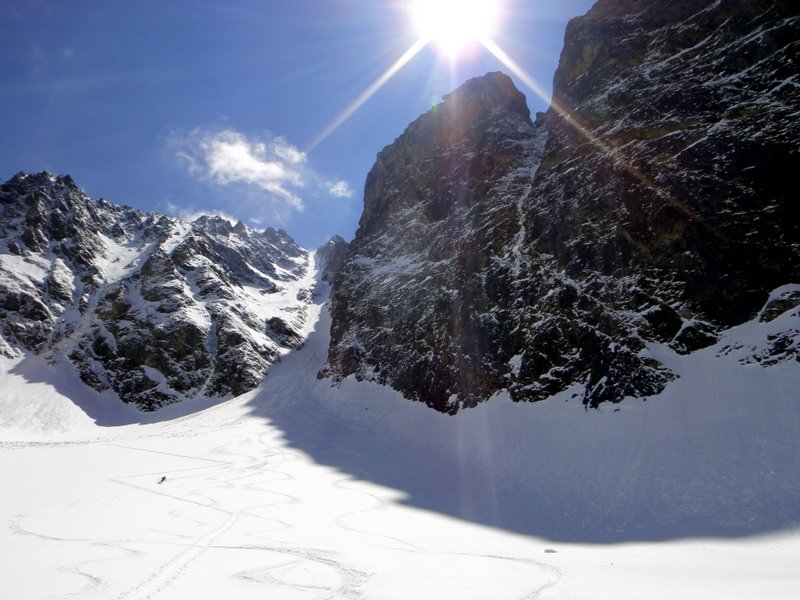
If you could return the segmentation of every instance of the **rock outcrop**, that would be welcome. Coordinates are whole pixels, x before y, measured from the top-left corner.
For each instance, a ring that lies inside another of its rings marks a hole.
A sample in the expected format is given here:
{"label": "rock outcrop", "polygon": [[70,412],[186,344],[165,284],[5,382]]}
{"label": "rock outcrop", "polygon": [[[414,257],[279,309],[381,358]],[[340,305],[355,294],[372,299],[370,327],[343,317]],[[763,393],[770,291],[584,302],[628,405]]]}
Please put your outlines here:
{"label": "rock outcrop", "polygon": [[330,361],[321,375],[339,379],[350,375],[384,383],[440,411],[452,413],[506,390],[517,401],[536,401],[567,390],[588,405],[656,394],[674,377],[650,352],[657,345],[685,354],[715,342],[720,330],[757,317],[773,289],[800,280],[800,212],[793,198],[793,175],[800,166],[800,88],[795,67],[800,56],[800,17],[789,2],[600,0],[586,16],[573,20],[568,27],[550,110],[532,124],[523,97],[504,74],[492,74],[467,82],[382,151],[368,177],[360,227],[333,285]]}

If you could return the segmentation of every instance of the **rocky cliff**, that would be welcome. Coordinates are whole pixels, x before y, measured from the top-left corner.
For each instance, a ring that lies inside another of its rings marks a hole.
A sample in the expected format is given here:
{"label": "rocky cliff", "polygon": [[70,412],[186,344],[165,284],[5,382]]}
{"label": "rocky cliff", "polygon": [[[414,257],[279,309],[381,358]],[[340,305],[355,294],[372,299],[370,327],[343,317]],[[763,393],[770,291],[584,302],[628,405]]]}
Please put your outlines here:
{"label": "rocky cliff", "polygon": [[285,232],[270,229],[260,232],[219,218],[203,217],[191,223],[87,198],[70,178],[41,173],[37,175],[19,174],[0,187],[0,352],[12,357],[24,351],[37,353],[52,361],[66,359],[74,365],[84,382],[100,391],[111,389],[123,400],[148,410],[193,397],[237,395],[257,386],[269,365],[302,342],[314,277],[311,255],[296,244]]}
{"label": "rocky cliff", "polygon": [[[385,383],[439,410],[452,413],[506,390],[516,400],[540,400],[567,389],[588,405],[656,394],[675,376],[658,361],[656,349],[686,354],[714,342],[719,331],[772,310],[764,304],[790,310],[798,305],[798,297],[771,291],[800,280],[800,212],[793,198],[793,175],[800,166],[800,93],[796,70],[800,46],[800,17],[789,2],[600,0],[587,15],[569,23],[550,110],[532,124],[523,97],[504,74],[492,74],[468,82],[417,121],[380,154],[367,180],[360,228],[333,283],[330,361],[321,375],[339,379],[350,375]],[[797,340],[786,342],[794,351],[781,354],[780,360],[796,360]]]}
{"label": "rocky cliff", "polygon": [[335,280],[331,305],[332,323],[329,368],[325,373],[338,378],[353,374],[389,384],[437,408],[446,409],[452,396],[462,390],[486,396],[500,385],[499,374],[484,368],[486,364],[509,360],[497,328],[512,329],[515,325],[497,310],[498,299],[506,293],[493,275],[501,268],[515,269],[513,255],[501,266],[497,261],[505,250],[521,242],[521,199],[527,195],[546,135],[543,128],[533,124],[524,98],[507,76],[497,73],[471,81],[444,99],[443,103],[410,125],[396,143],[381,152],[366,182],[364,208],[358,233]]}
{"label": "rocky cliff", "polygon": [[[549,146],[528,208],[531,244],[553,255],[567,273],[577,275],[590,271],[619,278],[635,274],[642,291],[686,316],[702,318],[712,329],[742,322],[755,314],[772,289],[797,277],[800,264],[800,210],[793,191],[792,174],[800,165],[800,86],[796,67],[800,52],[800,14],[793,3],[742,0],[674,2],[600,0],[585,17],[570,22],[560,65],[555,77],[555,108],[548,113]],[[662,337],[679,332],[672,327]],[[671,311],[668,320],[679,323]]]}

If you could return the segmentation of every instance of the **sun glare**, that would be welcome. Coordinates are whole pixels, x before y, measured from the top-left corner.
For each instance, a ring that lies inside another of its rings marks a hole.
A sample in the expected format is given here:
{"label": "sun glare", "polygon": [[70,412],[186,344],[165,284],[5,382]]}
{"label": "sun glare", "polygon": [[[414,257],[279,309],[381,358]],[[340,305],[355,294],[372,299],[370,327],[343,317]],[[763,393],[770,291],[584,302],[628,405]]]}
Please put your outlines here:
{"label": "sun glare", "polygon": [[416,28],[423,39],[433,42],[448,56],[454,59],[472,42],[492,35],[498,18],[498,0],[413,0],[412,13]]}

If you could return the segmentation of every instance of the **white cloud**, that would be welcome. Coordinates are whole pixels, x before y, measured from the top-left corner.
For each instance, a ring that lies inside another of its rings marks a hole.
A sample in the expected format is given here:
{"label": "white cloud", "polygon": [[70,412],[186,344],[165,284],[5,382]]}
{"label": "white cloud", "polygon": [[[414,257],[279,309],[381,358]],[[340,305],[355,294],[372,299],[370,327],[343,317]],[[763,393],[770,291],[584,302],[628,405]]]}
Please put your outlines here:
{"label": "white cloud", "polygon": [[254,186],[269,193],[272,198],[296,210],[303,211],[303,203],[298,194],[299,190],[304,187],[306,155],[281,137],[264,139],[250,138],[232,129],[213,131],[199,128],[184,136],[173,136],[170,141],[176,150],[176,154],[186,165],[191,174],[208,180],[218,185],[242,183]]}
{"label": "white cloud", "polygon": [[341,181],[331,182],[327,184],[327,189],[330,194],[335,197],[346,198],[351,198],[354,194],[354,193],[350,186],[346,181],[340,180]]}
{"label": "white cloud", "polygon": [[209,210],[197,209],[192,207],[180,206],[172,202],[168,201],[165,206],[166,213],[187,222],[191,222],[203,216],[215,216],[223,218],[234,225],[240,220],[225,212],[218,210]]}

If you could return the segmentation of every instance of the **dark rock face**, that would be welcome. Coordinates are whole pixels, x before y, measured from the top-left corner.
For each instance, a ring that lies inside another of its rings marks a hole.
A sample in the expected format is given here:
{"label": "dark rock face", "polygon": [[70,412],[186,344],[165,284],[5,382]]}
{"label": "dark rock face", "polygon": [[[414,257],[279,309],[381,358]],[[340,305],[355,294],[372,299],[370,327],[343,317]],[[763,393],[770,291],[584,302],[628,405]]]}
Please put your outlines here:
{"label": "dark rock face", "polygon": [[311,286],[311,256],[282,231],[271,229],[260,232],[213,217],[203,217],[192,223],[88,199],[69,178],[42,173],[37,175],[19,174],[0,187],[0,207],[4,212],[0,230],[0,352],[12,356],[20,349],[36,352],[54,360],[65,355],[74,364],[85,383],[98,390],[113,389],[121,399],[149,410],[187,398],[242,394],[259,384],[269,366],[284,352],[301,344]]}
{"label": "dark rock face", "polygon": [[789,177],[800,167],[799,123],[800,89],[794,82],[800,50],[800,19],[796,5],[787,1],[664,2],[601,0],[585,17],[571,21],[555,84],[555,103],[586,129],[582,132],[552,109],[548,116],[549,142],[528,210],[533,245],[552,254],[568,274],[577,276],[590,271],[619,278],[635,274],[638,287],[687,316],[698,316],[717,326],[729,326],[753,317],[771,290],[791,280],[800,271],[800,209]]}
{"label": "dark rock face", "polygon": [[533,125],[522,97],[505,75],[492,74],[466,83],[381,152],[367,179],[364,211],[356,237],[333,284],[330,361],[322,375],[338,379],[349,375],[383,382],[441,411],[453,413],[506,389],[515,400],[537,401],[570,388],[589,405],[658,393],[674,375],[648,355],[648,344],[666,344],[681,354],[712,344],[720,330],[755,317],[775,287],[800,280],[800,214],[791,179],[800,164],[800,95],[795,74],[800,47],[800,18],[788,2],[658,2],[654,0],[601,0],[586,16],[570,22],[555,85],[553,108]]}
{"label": "dark rock face", "polygon": [[514,356],[507,342],[515,324],[497,309],[497,299],[507,295],[505,271],[517,268],[511,255],[500,261],[505,250],[519,243],[523,230],[520,201],[528,193],[546,134],[542,127],[533,124],[524,98],[506,75],[496,73],[469,82],[411,125],[395,143],[381,152],[367,179],[364,210],[358,233],[334,282],[331,311],[333,319],[328,373],[338,378],[352,374],[386,383],[437,409],[449,411],[498,389],[504,375],[494,366]]}
{"label": "dark rock face", "polygon": [[321,281],[331,282],[335,276],[341,269],[346,257],[349,246],[341,236],[335,235],[325,244],[317,249],[315,256],[317,268],[320,274]]}

